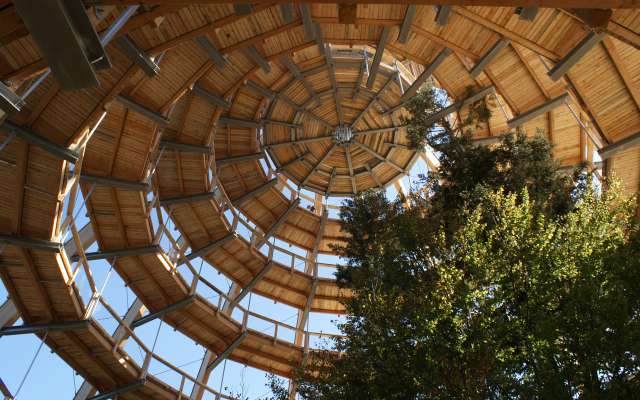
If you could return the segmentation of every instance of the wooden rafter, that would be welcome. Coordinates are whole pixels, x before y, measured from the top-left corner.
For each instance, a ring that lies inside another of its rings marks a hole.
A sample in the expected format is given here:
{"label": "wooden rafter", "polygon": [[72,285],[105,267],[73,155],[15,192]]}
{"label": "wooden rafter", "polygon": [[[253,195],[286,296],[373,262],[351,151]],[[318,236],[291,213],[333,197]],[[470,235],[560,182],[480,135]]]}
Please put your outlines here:
{"label": "wooden rafter", "polygon": [[[466,8],[460,7],[454,7],[453,11],[458,14],[488,29],[509,39],[513,42],[528,48],[545,57],[554,61],[556,61],[560,58],[559,55],[539,45],[535,42],[524,37],[504,27],[485,18]],[[519,4],[523,6],[525,4]]]}
{"label": "wooden rafter", "polygon": [[333,94],[339,125],[345,125],[344,116],[341,103],[342,101],[340,94],[338,90],[338,85],[336,80],[336,76],[334,64],[331,54],[330,47],[326,44],[324,44],[324,51],[327,65],[329,69],[329,75]]}
{"label": "wooden rafter", "polygon": [[473,68],[469,71],[471,76],[475,78],[497,57],[501,50],[508,46],[510,43],[510,39],[501,38],[477,61]]}
{"label": "wooden rafter", "polygon": [[404,173],[405,172],[403,168],[398,165],[394,162],[385,157],[365,144],[354,140],[353,144],[359,147],[364,150],[371,155],[376,158],[383,162],[387,163],[392,167],[402,173]]}
{"label": "wooden rafter", "polygon": [[403,21],[398,34],[398,42],[403,44],[407,42],[415,14],[417,8],[415,4],[412,4],[407,6],[407,7]]}
{"label": "wooden rafter", "polygon": [[337,147],[337,143],[334,143],[327,151],[318,161],[311,170],[308,174],[301,182],[300,186],[305,186],[314,173],[316,173],[320,167]]}
{"label": "wooden rafter", "polygon": [[378,188],[383,189],[383,186],[378,178],[372,170],[369,164],[365,164],[365,167],[367,171],[378,187]]}
{"label": "wooden rafter", "polygon": [[350,124],[351,128],[355,127],[365,115],[369,112],[370,108],[378,102],[385,91],[390,87],[394,80],[392,76],[387,81],[380,89],[373,98]]}
{"label": "wooden rafter", "polygon": [[280,172],[285,170],[292,165],[293,165],[303,160],[309,153],[309,151],[305,151],[303,154],[289,161],[277,168],[276,172]]}
{"label": "wooden rafter", "polygon": [[352,189],[353,193],[356,194],[357,192],[356,185],[356,181],[354,176],[353,165],[350,152],[350,146],[346,146],[344,147],[345,157],[347,162]]}
{"label": "wooden rafter", "polygon": [[372,88],[376,79],[377,75],[384,52],[385,47],[389,39],[389,35],[390,29],[387,25],[382,30],[376,49],[375,55],[369,70],[369,76],[367,80],[366,87],[370,89]]}
{"label": "wooden rafter", "polygon": [[603,43],[605,49],[622,80],[626,88],[633,99],[639,111],[640,111],[640,90],[632,78],[627,68],[625,60],[621,57],[613,40],[609,38],[605,37]]}

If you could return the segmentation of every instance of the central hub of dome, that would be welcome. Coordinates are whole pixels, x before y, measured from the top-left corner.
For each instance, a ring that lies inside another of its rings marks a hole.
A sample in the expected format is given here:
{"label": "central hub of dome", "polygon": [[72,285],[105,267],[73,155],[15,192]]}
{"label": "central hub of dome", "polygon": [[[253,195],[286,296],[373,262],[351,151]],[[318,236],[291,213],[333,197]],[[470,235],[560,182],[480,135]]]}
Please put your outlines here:
{"label": "central hub of dome", "polygon": [[353,137],[353,132],[350,126],[338,126],[333,133],[333,140],[338,144],[345,144],[350,143]]}

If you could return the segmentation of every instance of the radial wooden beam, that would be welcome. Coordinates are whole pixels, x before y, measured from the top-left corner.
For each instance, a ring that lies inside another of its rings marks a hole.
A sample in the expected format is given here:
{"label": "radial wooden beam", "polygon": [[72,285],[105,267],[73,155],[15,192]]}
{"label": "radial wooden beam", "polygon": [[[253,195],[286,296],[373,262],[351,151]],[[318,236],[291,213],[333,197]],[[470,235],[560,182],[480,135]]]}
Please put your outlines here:
{"label": "radial wooden beam", "polygon": [[281,62],[297,80],[301,82],[305,89],[309,94],[313,98],[317,98],[317,94],[313,88],[301,73],[298,67],[288,55],[284,55],[286,56],[281,57]]}
{"label": "radial wooden beam", "polygon": [[163,318],[167,314],[184,308],[195,302],[196,298],[196,295],[190,295],[185,298],[174,303],[166,306],[160,309],[134,321],[131,325],[132,329],[133,329],[152,321],[158,318]]}
{"label": "radial wooden beam", "polygon": [[255,153],[244,155],[221,158],[216,159],[216,163],[217,167],[220,167],[226,165],[234,164],[247,161],[253,161],[258,160],[264,158],[264,153],[260,152],[259,153]]}
{"label": "radial wooden beam", "polygon": [[303,154],[297,157],[292,160],[287,162],[276,169],[276,172],[281,172],[292,165],[297,163],[301,161],[310,153],[309,151],[305,151]]}
{"label": "radial wooden beam", "polygon": [[189,153],[196,153],[209,154],[207,155],[213,154],[212,148],[210,146],[196,145],[166,140],[162,140],[160,143],[160,147],[166,149],[172,150]]}
{"label": "radial wooden beam", "polygon": [[478,76],[498,55],[502,50],[510,44],[510,40],[506,38],[501,38],[490,48],[488,52],[483,55],[475,64],[474,67],[470,70],[469,74],[474,78]]}
{"label": "radial wooden beam", "polygon": [[145,182],[134,182],[111,178],[109,177],[96,176],[87,174],[81,174],[81,179],[82,181],[98,185],[116,188],[136,191],[147,192],[150,188],[150,184]]}
{"label": "radial wooden beam", "polygon": [[266,88],[258,83],[248,78],[246,84],[248,88],[262,95],[268,99],[272,99],[276,96],[276,92]]}
{"label": "radial wooden beam", "polygon": [[357,123],[366,115],[374,104],[379,101],[381,97],[394,81],[393,77],[390,77],[384,85],[380,89],[370,101],[364,109],[359,113],[355,119],[351,123],[349,127],[354,128]]}
{"label": "radial wooden beam", "polygon": [[290,146],[296,144],[301,144],[317,142],[332,139],[334,135],[328,135],[324,136],[319,136],[308,138],[306,138],[290,141],[267,144],[263,147],[271,149],[286,146]]}
{"label": "radial wooden beam", "polygon": [[0,126],[0,130],[10,134],[12,133],[30,143],[39,147],[58,158],[65,160],[72,163],[76,162],[79,156],[76,152],[72,151],[65,147],[55,143],[25,127],[17,125],[9,121],[5,120]]}
{"label": "radial wooden beam", "polygon": [[354,140],[353,144],[361,148],[368,153],[379,160],[387,163],[395,169],[402,173],[405,173],[405,170],[401,167],[395,163],[363,143]]}
{"label": "radial wooden beam", "polygon": [[407,6],[407,7],[403,21],[398,34],[398,42],[404,44],[406,43],[408,38],[412,23],[416,12],[417,7],[414,3]]}
{"label": "radial wooden beam", "polygon": [[367,59],[366,52],[365,52],[363,61],[361,67],[359,71],[358,77],[356,81],[352,96],[352,99],[356,99],[359,94],[366,69],[367,69]]}
{"label": "radial wooden beam", "polygon": [[278,230],[287,220],[290,215],[296,210],[300,203],[300,198],[296,198],[289,206],[285,212],[281,215],[278,218],[264,234],[264,238],[267,239],[274,235]]}
{"label": "radial wooden beam", "polygon": [[439,52],[437,56],[426,66],[424,70],[404,93],[400,99],[400,103],[402,104],[415,95],[419,89],[429,78],[434,72],[442,63],[451,52],[450,48],[445,48]]}
{"label": "radial wooden beam", "polygon": [[324,43],[323,36],[319,26],[319,24],[316,25],[317,31],[316,40],[323,51],[328,69],[329,69],[329,75],[336,111],[338,118],[338,122],[340,126],[345,125],[344,117],[344,113],[343,113],[341,96],[338,89],[338,85],[336,79],[336,75],[334,62],[333,58],[331,54],[331,49],[330,45]]}
{"label": "radial wooden beam", "polygon": [[305,36],[305,40],[310,41],[314,39],[316,33],[314,24],[311,17],[310,5],[302,2],[299,6],[300,14],[302,19],[304,30]]}
{"label": "radial wooden beam", "polygon": [[264,72],[269,73],[271,72],[271,68],[268,61],[258,50],[255,46],[256,45],[252,45],[245,48],[245,51],[249,58],[253,60]]}
{"label": "radial wooden beam", "polygon": [[370,135],[371,134],[376,134],[390,132],[394,132],[404,128],[407,126],[394,126],[390,127],[376,128],[373,129],[361,131],[354,131],[353,134],[354,137]]}
{"label": "radial wooden beam", "polygon": [[309,180],[312,176],[312,175],[316,173],[320,167],[322,165],[335,149],[338,146],[335,142],[319,160],[314,166],[308,174],[302,181],[299,186],[305,186]]}
{"label": "radial wooden beam", "polygon": [[242,331],[239,335],[233,342],[229,344],[225,350],[217,356],[215,360],[210,364],[208,365],[207,369],[211,371],[213,370],[231,354],[244,340],[248,335],[248,331]]}
{"label": "radial wooden beam", "polygon": [[[300,71],[302,76],[307,77],[324,72],[329,66],[325,63],[326,64],[320,64]],[[319,51],[322,51],[322,55],[324,55],[324,49],[322,45],[324,42],[322,37],[316,40],[316,45],[318,45]],[[319,24],[316,24],[316,28],[318,29]]]}
{"label": "radial wooden beam", "polygon": [[123,53],[132,61],[137,64],[144,73],[149,77],[153,77],[158,75],[160,69],[154,60],[141,49],[126,35],[119,37],[115,42],[116,46]]}
{"label": "radial wooden beam", "polygon": [[90,325],[90,320],[86,319],[85,320],[69,321],[53,322],[42,324],[28,324],[6,327],[0,329],[0,336],[5,336],[37,333],[41,332],[64,331],[89,329]]}
{"label": "radial wooden beam", "polygon": [[210,253],[214,250],[228,242],[236,237],[235,233],[231,233],[196,250],[192,250],[192,252],[179,261],[179,265],[185,264],[187,260],[191,261],[199,257],[204,257]]}
{"label": "radial wooden beam", "polygon": [[230,107],[230,103],[225,100],[219,96],[203,88],[203,87],[196,83],[193,87],[193,92],[200,97],[204,99],[210,103],[214,105],[222,107],[223,109],[227,109]]}
{"label": "radial wooden beam", "polygon": [[390,30],[389,26],[384,26],[377,45],[375,55],[370,68],[369,75],[366,86],[367,88],[371,89],[376,79],[377,75],[383,55],[386,44],[387,44]]}
{"label": "radial wooden beam", "polygon": [[258,188],[253,189],[241,196],[232,200],[232,203],[237,206],[239,206],[245,202],[260,194],[273,187],[277,184],[277,178],[273,178],[262,185],[257,187]]}
{"label": "radial wooden beam", "polygon": [[514,128],[519,126],[534,118],[535,118],[566,103],[570,98],[569,94],[565,93],[546,102],[528,111],[523,113],[508,121],[508,128]]}
{"label": "radial wooden beam", "polygon": [[[163,252],[159,245],[150,245],[148,246],[134,247],[94,252],[89,252],[85,253],[85,256],[88,261],[104,259],[112,259],[125,257],[132,256],[136,256],[150,254],[155,254]],[[71,260],[75,262],[79,259],[77,255],[71,257]]]}
{"label": "radial wooden beam", "polygon": [[160,201],[160,206],[167,207],[179,204],[184,204],[212,200],[216,195],[216,191],[206,192],[195,194],[174,197],[162,199]]}
{"label": "radial wooden beam", "polygon": [[253,128],[255,129],[260,128],[260,123],[252,120],[228,117],[221,117],[217,120],[219,125],[226,125],[242,127]]}
{"label": "radial wooden beam", "polygon": [[155,122],[159,125],[163,127],[169,125],[169,119],[157,112],[152,110],[141,104],[123,95],[117,95],[115,98],[117,101],[127,108],[137,113],[146,117]]}
{"label": "radial wooden beam", "polygon": [[284,126],[289,127],[295,129],[302,129],[304,125],[298,124],[292,123],[292,122],[276,120],[272,119],[262,119],[261,121],[260,119],[260,124],[266,124]]}
{"label": "radial wooden beam", "polygon": [[[333,125],[324,120],[308,110],[305,109],[294,102],[289,98],[282,93],[284,90],[278,93],[274,92],[269,89],[262,87],[258,84],[252,81],[248,80],[247,85],[252,89],[257,92],[266,95],[264,96],[272,99],[276,98],[282,101],[292,108],[297,112],[302,113],[315,120],[319,123],[325,127],[329,129],[333,129]],[[285,89],[287,86],[285,84]]]}
{"label": "radial wooden beam", "polygon": [[558,80],[563,76],[585,55],[593,48],[604,39],[605,34],[603,33],[590,32],[571,50],[547,73],[554,80]]}
{"label": "radial wooden beam", "polygon": [[8,235],[0,234],[0,243],[11,245],[27,249],[34,249],[51,251],[56,252],[60,252],[62,249],[62,244],[58,242],[49,241],[38,239],[34,239],[28,238],[12,235]]}
{"label": "radial wooden beam", "polygon": [[225,66],[227,61],[225,57],[211,42],[206,36],[200,36],[196,38],[196,41],[201,48],[214,63],[217,66],[221,68]]}
{"label": "radial wooden beam", "polygon": [[272,260],[268,260],[258,273],[253,277],[234,299],[230,303],[232,308],[237,306],[253,289],[266,275],[272,268],[275,265]]}
{"label": "radial wooden beam", "polygon": [[602,148],[598,152],[600,156],[603,160],[608,159],[618,153],[628,149],[632,147],[640,145],[640,132],[637,133]]}

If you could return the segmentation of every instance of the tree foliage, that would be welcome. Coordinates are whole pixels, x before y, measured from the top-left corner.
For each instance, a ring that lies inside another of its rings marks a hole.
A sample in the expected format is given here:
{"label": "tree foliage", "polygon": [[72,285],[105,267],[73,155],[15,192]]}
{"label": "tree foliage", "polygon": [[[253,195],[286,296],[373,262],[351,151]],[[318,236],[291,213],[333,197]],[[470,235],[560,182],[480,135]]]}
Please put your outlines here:
{"label": "tree foliage", "polygon": [[488,118],[484,103],[473,104],[463,124],[455,128],[444,121],[434,125],[427,116],[442,106],[433,89],[426,89],[409,106],[414,116],[407,121],[414,144],[426,143],[440,153],[441,165],[406,199],[389,200],[380,192],[369,192],[346,202],[341,211],[342,227],[352,238],[339,252],[350,262],[336,274],[340,285],[354,290],[355,296],[346,302],[348,317],[340,327],[345,337],[335,342],[340,358],[329,352],[315,352],[307,365],[329,365],[311,374],[302,372],[297,381],[302,399],[464,399],[525,398],[573,399],[634,398],[640,390],[640,235],[633,219],[633,201],[620,195],[615,184],[599,194],[584,177],[561,175],[551,156],[551,145],[541,137],[526,139],[523,134],[507,135],[496,148],[476,147],[466,130]]}

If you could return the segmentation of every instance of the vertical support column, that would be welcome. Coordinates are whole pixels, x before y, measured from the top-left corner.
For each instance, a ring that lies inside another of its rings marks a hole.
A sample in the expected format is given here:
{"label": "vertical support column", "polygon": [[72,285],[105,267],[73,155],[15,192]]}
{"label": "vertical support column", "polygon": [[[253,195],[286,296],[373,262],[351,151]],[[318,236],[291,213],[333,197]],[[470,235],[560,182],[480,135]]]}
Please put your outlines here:
{"label": "vertical support column", "polygon": [[[123,319],[123,323],[128,327],[130,327],[133,321],[141,317],[144,312],[144,303],[137,297],[126,313]],[[84,400],[96,394],[96,388],[92,386],[89,382],[85,380],[75,395],[73,400]],[[125,326],[119,325],[111,336],[119,347],[124,346],[129,336]]]}
{"label": "vertical support column", "polygon": [[[213,369],[207,367],[214,361],[217,355],[213,352],[207,349],[198,371],[197,380],[201,382],[207,382]],[[233,311],[232,303],[228,300],[238,296],[242,288],[239,284],[233,283],[228,292],[228,299],[223,303],[222,312],[229,316]],[[189,399],[194,400],[201,400],[204,394],[204,388],[195,384]]]}
{"label": "vertical support column", "polygon": [[[318,277],[318,265],[317,258],[319,250],[319,246],[324,233],[326,222],[328,218],[328,208],[323,208],[319,229],[312,249],[311,254],[307,253],[307,259],[313,261],[307,261],[305,268],[305,273],[309,274],[313,274],[313,278],[311,290],[304,309],[299,311],[298,314],[294,344],[301,347],[304,339],[305,348],[303,358],[303,363],[305,362],[309,341],[304,332],[304,327],[307,322],[315,292],[317,287]],[[295,400],[296,390],[296,386],[294,382],[290,380],[289,385],[289,400]]]}
{"label": "vertical support column", "polygon": [[[301,325],[304,329],[305,320],[304,316],[305,314],[304,310],[298,310],[297,316],[296,327],[299,328],[295,331],[294,344],[297,346],[302,346],[303,344],[304,336],[300,328]],[[297,386],[294,381],[290,378],[288,388],[289,396],[289,400],[295,400],[297,390]],[[305,266],[305,273],[311,274],[313,270],[313,266],[312,263],[307,262]],[[308,251],[306,254],[307,259],[311,257],[311,252]]]}
{"label": "vertical support column", "polygon": [[321,215],[322,211],[322,195],[317,193],[316,192],[314,202],[315,212],[317,215]]}

